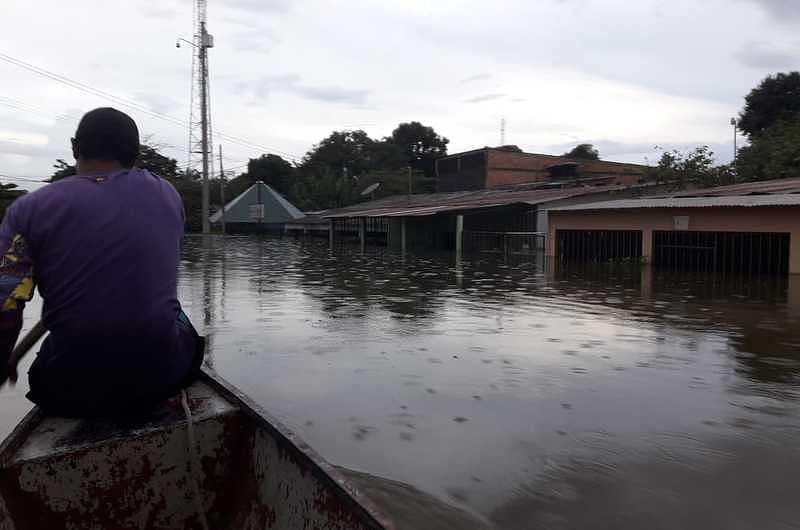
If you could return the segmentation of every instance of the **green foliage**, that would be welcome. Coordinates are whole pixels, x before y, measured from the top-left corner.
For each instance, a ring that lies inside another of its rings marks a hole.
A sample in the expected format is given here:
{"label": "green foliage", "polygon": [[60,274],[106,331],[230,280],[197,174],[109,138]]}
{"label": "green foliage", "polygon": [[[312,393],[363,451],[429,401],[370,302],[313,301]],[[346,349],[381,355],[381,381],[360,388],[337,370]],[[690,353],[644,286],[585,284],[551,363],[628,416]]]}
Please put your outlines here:
{"label": "green foliage", "polygon": [[435,169],[434,160],[447,154],[448,139],[438,135],[432,127],[426,126],[416,121],[401,124],[392,132],[392,136],[383,141],[394,144],[402,150],[408,165],[414,169],[424,171],[428,177],[433,177]]}
{"label": "green foliage", "polygon": [[751,140],[751,144],[740,149],[737,158],[736,167],[740,181],[746,181],[796,177],[800,176],[800,116],[791,119],[778,122],[767,129],[754,135]]}
{"label": "green foliage", "polygon": [[26,191],[18,188],[16,184],[11,183],[5,184],[0,183],[0,221],[3,218],[6,210],[17,198],[27,193]]}
{"label": "green foliage", "polygon": [[583,160],[599,160],[600,157],[599,152],[592,144],[586,143],[578,145],[570,151],[566,152],[564,156],[571,158]]}
{"label": "green foliage", "polygon": [[146,169],[152,173],[166,179],[174,179],[183,178],[187,175],[178,168],[177,160],[166,156],[160,153],[158,149],[164,147],[160,145],[141,144],[139,156],[136,163],[136,166]]}
{"label": "green foliage", "polygon": [[505,145],[495,148],[496,150],[508,152],[519,153],[523,153],[523,150],[516,145],[510,144],[509,145]]}
{"label": "green foliage", "polygon": [[362,130],[355,131],[336,131],[316,145],[306,154],[301,165],[301,170],[307,174],[321,174],[327,172],[345,178],[353,175],[357,176],[373,168],[375,164],[375,142]]}
{"label": "green foliage", "polygon": [[67,162],[62,159],[57,159],[55,164],[53,166],[56,171],[50,176],[49,182],[54,182],[63,178],[74,175],[76,173],[76,169],[75,165],[68,164]]}
{"label": "green foliage", "polygon": [[790,121],[800,115],[800,72],[794,71],[789,73],[779,73],[766,78],[745,97],[745,106],[740,115],[738,128],[753,140],[756,136],[782,121]]}
{"label": "green foliage", "polygon": [[707,187],[720,185],[731,184],[735,182],[735,173],[730,166],[714,166],[713,153],[708,146],[701,146],[685,152],[681,152],[677,150],[663,151],[657,165],[650,169],[649,177],[656,182],[668,184],[673,189],[684,189],[690,185],[701,187]]}
{"label": "green foliage", "polygon": [[358,198],[357,180],[350,178],[345,178],[327,169],[314,174],[301,174],[294,182],[291,190],[290,199],[300,209],[309,211],[343,207],[356,203]]}
{"label": "green foliage", "polygon": [[295,169],[290,163],[277,155],[271,154],[267,154],[248,161],[247,172],[243,174],[248,182],[248,187],[256,182],[261,181],[270,186],[281,194],[286,195],[290,188]]}

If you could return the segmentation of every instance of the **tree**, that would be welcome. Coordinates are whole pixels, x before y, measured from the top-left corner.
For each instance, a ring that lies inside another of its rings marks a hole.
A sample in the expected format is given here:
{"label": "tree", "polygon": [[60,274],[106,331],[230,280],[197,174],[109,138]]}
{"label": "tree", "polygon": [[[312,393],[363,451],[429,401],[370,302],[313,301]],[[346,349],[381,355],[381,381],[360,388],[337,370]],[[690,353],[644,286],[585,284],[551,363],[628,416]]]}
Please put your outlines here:
{"label": "tree", "polygon": [[312,148],[306,155],[301,165],[302,170],[306,173],[314,173],[329,172],[334,175],[340,175],[357,176],[373,168],[375,155],[374,147],[375,143],[362,129],[353,131],[335,131]]}
{"label": "tree", "polygon": [[800,115],[800,72],[794,71],[789,73],[780,73],[768,76],[745,97],[745,106],[740,115],[738,128],[752,139],[774,125],[782,121],[789,121]]}
{"label": "tree", "polygon": [[496,150],[515,153],[523,153],[523,150],[516,145],[510,144],[506,145],[504,145],[496,148]]}
{"label": "tree", "polygon": [[570,151],[567,152],[563,155],[566,157],[583,160],[600,160],[599,152],[591,143],[584,143],[578,145]]}
{"label": "tree", "polygon": [[247,171],[244,175],[250,185],[255,183],[261,181],[269,185],[278,192],[284,195],[288,193],[294,173],[294,167],[280,156],[272,154],[266,154],[254,159],[250,159],[247,166]]}
{"label": "tree", "polygon": [[17,198],[27,193],[26,191],[18,188],[16,184],[11,183],[5,184],[0,183],[0,221],[3,218],[6,210]]}
{"label": "tree", "polygon": [[300,174],[293,182],[290,195],[296,206],[304,210],[319,210],[344,207],[357,202],[358,198],[357,180],[349,178],[343,178],[332,171],[327,169],[315,174]]}
{"label": "tree", "polygon": [[433,128],[416,121],[402,123],[392,132],[392,136],[383,140],[393,143],[401,149],[405,156],[408,164],[412,168],[424,171],[428,177],[433,177],[435,170],[434,160],[447,154],[448,139],[437,134]]}
{"label": "tree", "polygon": [[52,166],[57,170],[50,176],[49,182],[54,182],[63,178],[74,175],[76,172],[76,166],[69,164],[62,159],[57,159],[55,164]]}
{"label": "tree", "polygon": [[739,180],[745,181],[797,177],[800,166],[800,115],[790,120],[781,121],[754,135],[751,140],[751,144],[740,149],[737,156],[736,167]]}
{"label": "tree", "polygon": [[713,153],[708,146],[701,146],[683,153],[677,150],[664,151],[657,165],[650,172],[650,177],[658,183],[664,183],[675,189],[684,189],[689,185],[705,187],[729,184],[735,182],[735,175],[729,166],[714,166]]}
{"label": "tree", "polygon": [[155,144],[151,145],[146,143],[140,145],[140,152],[135,165],[145,169],[158,176],[169,179],[177,179],[185,177],[185,173],[179,169],[177,160],[166,156],[159,152],[159,148],[163,149],[164,145]]}

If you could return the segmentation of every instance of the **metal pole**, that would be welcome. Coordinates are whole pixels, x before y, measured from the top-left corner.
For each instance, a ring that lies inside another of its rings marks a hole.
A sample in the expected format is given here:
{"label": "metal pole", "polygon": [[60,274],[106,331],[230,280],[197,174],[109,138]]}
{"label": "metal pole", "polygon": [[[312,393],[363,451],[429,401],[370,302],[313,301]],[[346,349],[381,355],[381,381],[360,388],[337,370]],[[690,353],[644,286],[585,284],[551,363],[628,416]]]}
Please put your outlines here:
{"label": "metal pole", "polygon": [[222,224],[222,234],[224,235],[226,232],[226,215],[225,208],[226,204],[225,195],[225,179],[223,167],[222,152],[222,147],[220,143],[219,148],[220,176],[220,192],[222,207],[222,214],[221,218]]}
{"label": "metal pole", "polygon": [[202,230],[203,234],[210,234],[209,208],[209,170],[208,129],[208,111],[207,100],[208,96],[207,91],[208,86],[207,71],[207,41],[208,39],[205,27],[205,22],[201,22],[199,57],[200,59],[201,81],[201,124],[202,136],[201,143],[203,167],[202,184]]}
{"label": "metal pole", "polygon": [[737,127],[738,123],[735,117],[731,117],[730,123],[733,128],[733,162],[735,166],[737,157]]}
{"label": "metal pole", "polygon": [[410,203],[410,198],[412,194],[412,169],[410,165],[408,168],[408,199]]}

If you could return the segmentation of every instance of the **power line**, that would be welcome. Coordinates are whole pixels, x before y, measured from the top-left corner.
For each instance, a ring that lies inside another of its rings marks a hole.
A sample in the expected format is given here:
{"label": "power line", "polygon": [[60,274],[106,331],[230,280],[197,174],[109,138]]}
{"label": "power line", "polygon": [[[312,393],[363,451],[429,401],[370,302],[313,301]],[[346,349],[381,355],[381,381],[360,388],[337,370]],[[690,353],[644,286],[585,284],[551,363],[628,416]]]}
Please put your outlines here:
{"label": "power line", "polygon": [[[0,60],[1,60],[76,89],[113,102],[125,107],[140,111],[150,116],[185,128],[189,126],[187,122],[160,112],[154,111],[134,101],[114,95],[59,74],[55,73],[22,60],[0,52]],[[220,138],[241,146],[266,152],[272,152],[286,156],[293,160],[300,160],[299,156],[266,146],[255,143],[237,136],[218,131],[214,134]]]}
{"label": "power line", "polygon": [[38,179],[31,177],[13,176],[2,174],[0,174],[0,178],[8,180],[19,181],[30,182],[44,184],[49,183],[45,180]]}

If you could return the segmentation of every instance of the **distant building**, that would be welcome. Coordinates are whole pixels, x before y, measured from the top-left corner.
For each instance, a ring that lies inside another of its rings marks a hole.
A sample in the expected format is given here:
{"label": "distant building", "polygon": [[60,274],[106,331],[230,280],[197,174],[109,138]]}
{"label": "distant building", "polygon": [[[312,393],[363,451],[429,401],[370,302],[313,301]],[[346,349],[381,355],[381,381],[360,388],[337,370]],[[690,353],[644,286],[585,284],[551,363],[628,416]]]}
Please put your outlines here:
{"label": "distant building", "polygon": [[[229,233],[248,233],[283,232],[286,224],[305,218],[304,214],[271,187],[262,182],[257,182],[224,206],[224,211],[226,228]],[[219,210],[210,217],[211,224],[222,225],[223,210]]]}
{"label": "distant building", "polygon": [[437,191],[443,192],[505,188],[534,183],[558,183],[571,182],[586,185],[623,185],[628,186],[641,183],[645,176],[646,166],[641,165],[597,160],[582,160],[560,156],[508,151],[502,148],[486,148],[450,155],[436,160]]}

